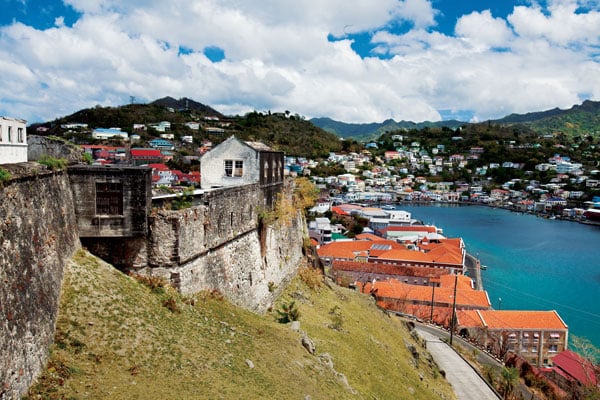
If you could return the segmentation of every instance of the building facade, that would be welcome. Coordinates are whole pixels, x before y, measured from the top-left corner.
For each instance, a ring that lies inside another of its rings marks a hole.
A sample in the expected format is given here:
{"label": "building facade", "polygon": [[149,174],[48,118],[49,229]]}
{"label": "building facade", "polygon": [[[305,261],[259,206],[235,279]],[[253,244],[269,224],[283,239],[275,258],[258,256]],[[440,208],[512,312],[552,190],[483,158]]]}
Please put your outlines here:
{"label": "building facade", "polygon": [[27,146],[26,127],[26,121],[14,118],[0,116],[0,164],[27,162],[27,154],[28,150]]}
{"label": "building facade", "polygon": [[284,153],[272,149],[261,142],[245,142],[232,136],[205,154],[201,158],[201,187],[205,189],[238,186],[259,183],[260,187],[264,194],[265,202],[269,205],[273,203],[275,196],[282,188],[284,179]]}

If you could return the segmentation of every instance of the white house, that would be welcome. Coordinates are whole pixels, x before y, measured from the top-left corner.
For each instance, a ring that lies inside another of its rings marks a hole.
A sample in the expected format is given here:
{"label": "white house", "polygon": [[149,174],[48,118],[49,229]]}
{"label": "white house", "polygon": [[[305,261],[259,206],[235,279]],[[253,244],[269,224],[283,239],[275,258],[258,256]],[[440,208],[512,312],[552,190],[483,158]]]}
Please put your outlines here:
{"label": "white house", "polygon": [[104,128],[97,128],[92,131],[92,138],[95,139],[100,139],[100,140],[116,138],[117,139],[122,139],[126,141],[129,140],[128,133],[116,128],[112,128],[108,129]]}
{"label": "white house", "polygon": [[261,142],[245,142],[232,136],[201,156],[201,189],[236,186],[248,184],[259,183],[263,189],[270,186],[281,186],[283,179],[284,156],[283,152],[275,151]]}
{"label": "white house", "polygon": [[14,118],[0,116],[0,164],[27,162],[27,155],[26,122],[27,121]]}

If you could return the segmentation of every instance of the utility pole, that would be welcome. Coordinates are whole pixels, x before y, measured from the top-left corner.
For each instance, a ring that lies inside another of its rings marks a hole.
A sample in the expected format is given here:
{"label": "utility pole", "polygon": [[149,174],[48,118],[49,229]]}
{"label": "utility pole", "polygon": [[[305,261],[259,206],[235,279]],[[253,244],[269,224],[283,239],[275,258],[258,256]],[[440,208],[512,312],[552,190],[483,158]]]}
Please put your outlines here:
{"label": "utility pole", "polygon": [[432,285],[432,292],[431,305],[430,322],[431,323],[433,323],[433,319],[434,305],[434,297],[435,289],[435,285],[436,284]]}
{"label": "utility pole", "polygon": [[455,279],[454,290],[453,301],[452,314],[450,328],[450,346],[452,346],[453,340],[453,336],[455,320],[456,308],[456,302],[457,284],[458,274],[455,274]]}

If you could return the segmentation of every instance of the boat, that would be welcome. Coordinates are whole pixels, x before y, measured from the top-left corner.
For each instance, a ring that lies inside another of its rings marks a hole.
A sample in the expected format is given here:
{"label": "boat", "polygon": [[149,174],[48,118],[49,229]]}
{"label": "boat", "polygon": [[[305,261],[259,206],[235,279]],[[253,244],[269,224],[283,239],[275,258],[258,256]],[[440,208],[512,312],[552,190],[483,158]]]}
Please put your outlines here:
{"label": "boat", "polygon": [[397,208],[393,205],[389,204],[386,204],[381,207],[381,208],[385,210],[394,210]]}
{"label": "boat", "polygon": [[487,266],[485,265],[480,265],[480,269],[483,270],[487,270]]}

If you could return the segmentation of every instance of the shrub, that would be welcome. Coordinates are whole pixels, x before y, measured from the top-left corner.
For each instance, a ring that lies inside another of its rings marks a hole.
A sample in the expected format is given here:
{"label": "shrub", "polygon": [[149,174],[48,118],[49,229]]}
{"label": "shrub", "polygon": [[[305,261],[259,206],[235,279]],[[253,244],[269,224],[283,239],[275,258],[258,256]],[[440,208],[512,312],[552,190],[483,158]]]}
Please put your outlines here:
{"label": "shrub", "polygon": [[339,331],[341,331],[343,326],[343,317],[341,311],[341,310],[337,305],[330,309],[329,314],[331,315],[332,323],[328,326],[332,329]]}
{"label": "shrub", "polygon": [[130,276],[137,280],[139,282],[145,285],[150,288],[154,292],[160,294],[164,292],[164,288],[167,286],[167,282],[165,278],[156,276],[148,276],[131,273],[130,272]]}
{"label": "shrub", "polygon": [[281,323],[286,323],[299,320],[300,313],[294,301],[293,300],[288,303],[283,303],[280,308],[277,312],[279,316],[277,321]]}
{"label": "shrub", "polygon": [[299,276],[302,281],[312,290],[316,290],[322,286],[323,282],[323,275],[321,270],[317,268],[313,268],[306,266],[299,269]]}
{"label": "shrub", "polygon": [[179,210],[189,208],[193,205],[193,188],[186,188],[176,199],[172,200],[171,205],[171,210]]}
{"label": "shrub", "polygon": [[171,296],[163,301],[163,306],[170,310],[171,312],[176,313],[180,313],[181,311],[176,299],[172,296]]}
{"label": "shrub", "polygon": [[7,181],[11,178],[11,173],[6,170],[2,168],[0,168],[0,187],[2,187],[3,183]]}
{"label": "shrub", "polygon": [[56,158],[45,155],[43,156],[42,156],[38,162],[43,165],[44,165],[54,171],[57,170],[65,168],[67,164],[67,160],[63,158]]}

